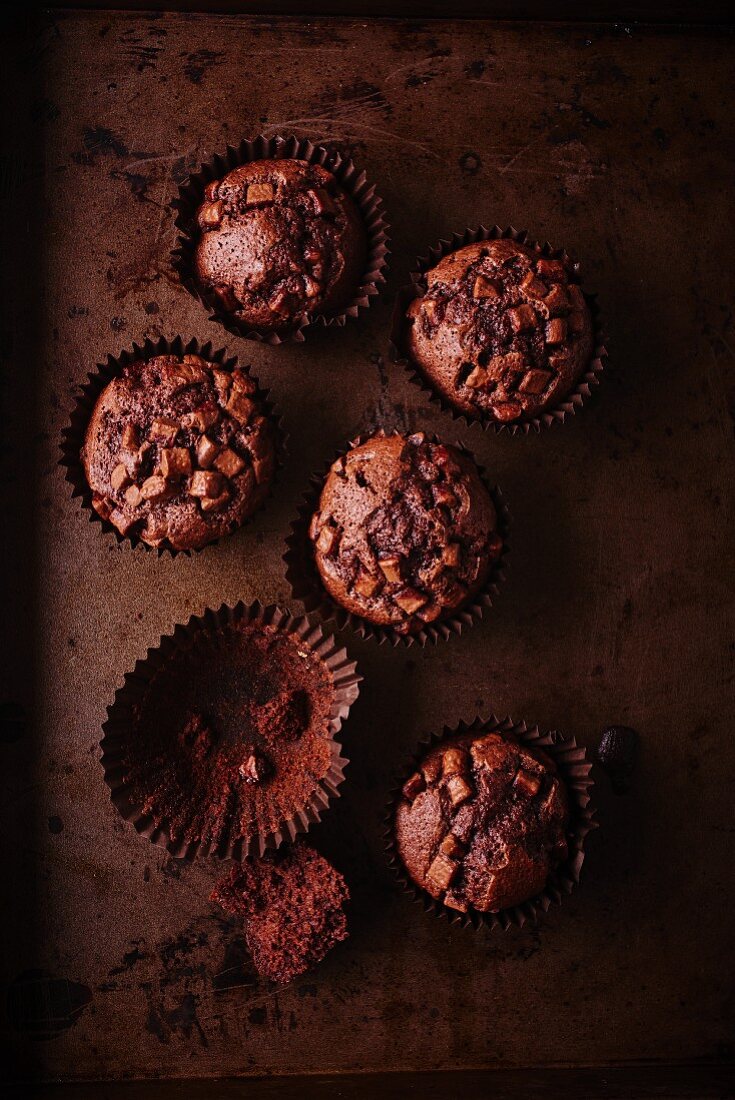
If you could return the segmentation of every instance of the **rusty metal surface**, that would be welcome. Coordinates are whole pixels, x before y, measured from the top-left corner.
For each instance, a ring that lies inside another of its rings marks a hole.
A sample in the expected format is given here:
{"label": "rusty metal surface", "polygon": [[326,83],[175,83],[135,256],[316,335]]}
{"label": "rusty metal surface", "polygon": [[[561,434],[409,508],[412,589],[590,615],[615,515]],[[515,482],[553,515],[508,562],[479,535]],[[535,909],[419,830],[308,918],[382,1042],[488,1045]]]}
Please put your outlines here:
{"label": "rusty metal surface", "polygon": [[[0,794],[9,916],[3,947],[2,1061],[17,1075],[68,1078],[170,1077],[723,1059],[732,1056],[732,666],[732,218],[727,190],[733,150],[732,38],[710,32],[461,23],[410,24],[71,13],[44,19],[14,61],[33,93],[9,121],[24,151],[3,168],[19,206],[10,212],[32,276],[5,280],[5,491],[15,519],[6,551],[7,608],[18,618],[4,670]],[[219,868],[213,860],[181,866],[118,819],[102,782],[98,745],[105,707],[127,668],[177,622],[227,600],[289,601],[280,554],[305,481],[350,435],[376,425],[427,428],[467,443],[507,495],[514,518],[510,576],[487,621],[436,649],[392,650],[343,634],[366,680],[343,737],[351,763],[342,798],[313,836],[347,874],[353,891],[352,936],[314,973],[277,992],[255,982],[237,932],[206,900]],[[382,855],[381,820],[389,782],[424,732],[490,710],[562,729],[593,749],[603,725],[621,721],[640,730],[643,750],[630,795],[616,796],[599,773],[600,832],[592,842],[582,888],[534,929],[489,935],[456,930],[423,913],[395,889]],[[249,528],[188,560],[120,548],[71,502],[56,457],[73,389],[98,360],[135,340],[179,333],[229,347],[271,388],[291,432],[291,459],[270,505]],[[295,131],[350,152],[377,182],[392,218],[393,260],[388,290],[368,314],[342,331],[314,332],[304,346],[264,347],[226,335],[169,276],[176,182],[210,154],[246,135]],[[504,438],[458,428],[386,361],[390,306],[415,257],[444,235],[480,221],[512,224],[575,251],[603,304],[613,365],[598,393],[578,417],[535,438]]]}

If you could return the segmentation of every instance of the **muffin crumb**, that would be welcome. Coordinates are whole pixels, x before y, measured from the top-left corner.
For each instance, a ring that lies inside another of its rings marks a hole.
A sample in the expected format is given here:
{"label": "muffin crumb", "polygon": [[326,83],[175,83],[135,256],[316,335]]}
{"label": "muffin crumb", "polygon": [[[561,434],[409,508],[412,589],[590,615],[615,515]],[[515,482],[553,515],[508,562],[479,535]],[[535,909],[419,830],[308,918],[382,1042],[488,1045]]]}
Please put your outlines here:
{"label": "muffin crumb", "polygon": [[214,888],[210,900],[219,904],[228,914],[244,919],[246,940],[257,972],[262,977],[282,984],[315,967],[335,945],[348,937],[347,923],[344,907],[350,896],[344,878],[325,858],[304,842],[297,842],[293,847],[233,866],[229,874]]}

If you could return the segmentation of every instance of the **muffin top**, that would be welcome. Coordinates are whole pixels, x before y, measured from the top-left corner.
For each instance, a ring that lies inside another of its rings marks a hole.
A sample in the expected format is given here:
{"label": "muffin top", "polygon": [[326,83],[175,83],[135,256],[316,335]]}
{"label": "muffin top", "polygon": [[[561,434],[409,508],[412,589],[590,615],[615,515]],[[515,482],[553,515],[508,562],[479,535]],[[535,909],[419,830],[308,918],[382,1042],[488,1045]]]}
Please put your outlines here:
{"label": "muffin top", "polygon": [[255,968],[262,977],[280,983],[285,983],[317,965],[334,945],[348,937],[344,905],[349,899],[349,892],[343,877],[324,857],[304,842],[299,841],[291,847],[235,865],[230,872],[215,888],[210,899],[219,904],[227,913],[244,919],[246,940]]}
{"label": "muffin top", "polygon": [[163,355],[130,364],[104,388],[95,405],[87,430],[81,458],[95,510],[124,536],[136,536],[152,546],[181,550],[196,549],[235,529],[253,513],[266,496],[275,465],[275,430],[256,397],[256,382],[242,369],[227,370],[189,353],[182,357]]}
{"label": "muffin top", "polygon": [[395,817],[395,833],[398,852],[411,879],[434,898],[459,911],[493,912],[520,904],[542,891],[551,871],[567,858],[566,830],[568,819],[567,793],[552,760],[539,750],[531,749],[495,732],[454,737],[442,742],[428,752],[419,769],[405,782]]}
{"label": "muffin top", "polygon": [[331,710],[334,699],[334,684],[324,663],[293,635],[256,621],[196,634],[190,647],[176,649],[154,674],[134,712],[134,724],[125,753],[126,779],[130,798],[158,825],[165,825],[174,841],[202,842],[214,848],[272,834],[304,809],[330,768],[332,756]]}
{"label": "muffin top", "polygon": [[256,330],[269,331],[304,323],[317,314],[335,312],[351,300],[362,276],[366,254],[364,225],[351,199],[340,188],[334,176],[323,167],[298,160],[260,160],[236,168],[220,180],[208,183],[197,217],[200,233],[194,259],[197,278],[204,292],[215,295],[224,311]]}
{"label": "muffin top", "polygon": [[421,432],[407,437],[378,435],[349,451],[332,465],[309,529],[317,567],[326,590],[343,608],[376,624],[391,627],[401,633],[412,633],[454,611],[481,588],[503,547],[497,532],[494,505],[472,459],[455,448],[430,441]]}
{"label": "muffin top", "polygon": [[592,324],[589,308],[568,260],[549,258],[511,239],[499,239],[472,243],[444,257],[426,276],[426,292],[412,301],[408,309],[407,352],[429,381],[451,404],[464,413],[505,423],[531,419],[566,396],[589,364],[593,347]]}

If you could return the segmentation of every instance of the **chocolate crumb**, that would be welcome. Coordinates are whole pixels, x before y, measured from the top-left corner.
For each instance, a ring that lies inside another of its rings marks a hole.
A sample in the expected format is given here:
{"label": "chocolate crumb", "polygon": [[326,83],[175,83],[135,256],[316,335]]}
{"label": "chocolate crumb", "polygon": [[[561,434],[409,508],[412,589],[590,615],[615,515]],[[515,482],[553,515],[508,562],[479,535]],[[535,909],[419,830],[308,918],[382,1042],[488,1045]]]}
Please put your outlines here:
{"label": "chocolate crumb", "polygon": [[[303,654],[300,644],[290,635],[263,624],[251,623],[218,630],[216,647],[203,632],[190,647],[175,650],[158,669],[135,708],[135,724],[123,760],[130,797],[159,826],[165,826],[173,839],[212,845],[271,833],[306,804],[330,766],[329,717],[335,694],[327,671],[318,657]],[[307,697],[299,712],[304,719],[298,739],[266,739],[256,718],[268,699],[299,697]]]}
{"label": "chocolate crumb", "polygon": [[281,691],[257,709],[253,716],[253,720],[261,736],[268,741],[284,740],[289,741],[297,740],[308,726],[310,709],[308,693],[302,690]]}
{"label": "chocolate crumb", "polygon": [[350,895],[343,877],[326,859],[305,843],[299,842],[292,847],[234,866],[227,877],[218,883],[211,896],[226,912],[244,919],[247,943],[256,969],[261,977],[284,984],[318,964],[333,947],[348,936],[344,906]]}

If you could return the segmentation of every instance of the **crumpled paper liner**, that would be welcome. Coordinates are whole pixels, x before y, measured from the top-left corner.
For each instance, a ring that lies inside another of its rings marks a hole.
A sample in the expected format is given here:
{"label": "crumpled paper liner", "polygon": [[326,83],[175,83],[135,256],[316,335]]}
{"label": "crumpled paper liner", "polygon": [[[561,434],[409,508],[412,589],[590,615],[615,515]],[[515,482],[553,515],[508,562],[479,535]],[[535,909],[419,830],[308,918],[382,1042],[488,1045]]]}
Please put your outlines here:
{"label": "crumpled paper liner", "polygon": [[[103,728],[101,763],[113,803],[124,819],[132,824],[138,833],[165,849],[174,857],[188,860],[207,855],[241,860],[250,855],[259,855],[306,831],[319,820],[331,799],[338,797],[347,762],[336,737],[359,693],[359,681],[356,663],[348,658],[347,652],[304,615],[296,617],[275,605],[265,606],[256,601],[248,606],[242,602],[232,607],[223,604],[218,610],[207,609],[202,616],[192,616],[187,623],[177,625],[171,635],[163,636],[158,646],[149,648],[146,656],[138,661],[116,693]],[[226,836],[218,845],[172,839],[165,821],[158,825],[131,798],[131,791],[124,781],[127,773],[125,758],[128,743],[135,730],[133,708],[142,698],[152,678],[176,650],[190,648],[203,634],[215,638],[221,631],[252,622],[258,622],[293,636],[321,660],[331,676],[334,694],[328,729],[331,745],[331,763],[326,776],[318,782],[308,802],[296,812],[282,821],[277,830],[244,837]]]}
{"label": "crumpled paper liner", "polygon": [[[404,890],[428,912],[447,918],[450,923],[477,929],[481,927],[507,929],[512,926],[521,927],[528,922],[533,924],[554,904],[560,904],[579,882],[585,855],[584,848],[587,835],[597,826],[591,801],[591,792],[594,784],[591,762],[584,747],[577,745],[576,740],[555,732],[542,733],[537,725],[530,727],[524,722],[515,722],[509,717],[502,720],[491,714],[487,719],[475,718],[470,724],[462,721],[454,728],[445,726],[441,733],[435,733],[421,741],[411,761],[390,792],[385,823],[385,847],[389,864]],[[541,749],[553,759],[566,786],[569,798],[570,819],[567,834],[569,852],[567,860],[551,873],[544,889],[539,895],[517,906],[490,913],[471,910],[464,914],[445,905],[413,882],[407,872],[397,849],[394,826],[395,814],[404,783],[415,772],[426,753],[441,741],[466,734],[482,734],[496,732],[514,738],[527,747]]]}
{"label": "crumpled paper liner", "polygon": [[[146,339],[142,345],[135,343],[117,356],[108,355],[106,362],[97,365],[96,370],[88,373],[88,381],[77,388],[68,424],[62,433],[60,466],[65,470],[65,478],[72,486],[72,499],[79,497],[90,521],[101,526],[103,531],[114,536],[118,544],[129,542],[132,547],[141,547],[160,556],[198,553],[221,540],[217,539],[195,550],[176,550],[167,546],[153,547],[133,533],[123,536],[111,522],[102,518],[92,505],[92,491],[88,483],[80,457],[87,427],[95,405],[104,388],[130,363],[170,354],[180,357],[186,354],[196,354],[229,370],[238,364],[237,356],[230,356],[224,348],[213,350],[211,342],[201,344],[193,338],[186,343],[180,335],[171,340],[162,337],[155,341]],[[242,526],[249,524],[270,498],[280,470],[285,463],[287,437],[284,431],[281,415],[269,398],[270,391],[258,388],[255,395],[263,413],[274,425],[276,441],[276,465],[267,496]],[[244,368],[251,378],[257,381],[248,368]]]}
{"label": "crumpled paper liner", "polygon": [[454,234],[450,240],[443,239],[423,257],[418,258],[410,283],[399,291],[393,314],[390,344],[392,360],[408,369],[410,379],[447,413],[468,426],[479,425],[484,430],[528,435],[532,431],[538,432],[556,422],[563,423],[567,417],[575,414],[591,394],[591,389],[599,384],[608,354],[603,339],[601,318],[596,296],[584,294],[591,313],[593,328],[593,350],[590,362],[573,389],[555,406],[543,410],[537,417],[508,423],[501,423],[481,414],[474,416],[457,408],[433,386],[419,365],[412,360],[405,349],[406,310],[412,300],[420,296],[426,287],[424,277],[445,256],[469,244],[484,240],[507,238],[531,248],[543,256],[570,262],[576,271],[580,266],[573,262],[565,250],[555,249],[547,242],[542,244],[529,239],[527,230],[518,231],[511,227],[503,229],[496,225],[488,229],[483,226]]}
{"label": "crumpled paper liner", "polygon": [[[228,145],[224,153],[215,155],[181,185],[178,198],[171,204],[178,213],[174,223],[179,232],[177,245],[172,254],[172,265],[183,286],[211,311],[210,320],[218,322],[235,335],[273,345],[289,342],[304,342],[306,329],[313,325],[344,326],[348,318],[356,318],[360,310],[369,307],[371,297],[375,296],[384,282],[388,254],[388,225],[382,201],[362,170],[358,170],[351,159],[295,136],[269,138],[260,135],[253,140],[244,140],[236,147]],[[196,211],[204,199],[204,189],[210,181],[221,178],[236,167],[261,159],[298,159],[322,166],[333,174],[343,191],[351,197],[364,222],[367,254],[364,273],[350,303],[336,314],[317,314],[294,327],[264,332],[253,329],[222,309],[221,302],[201,288],[195,277],[194,254],[200,231],[196,222]]]}
{"label": "crumpled paper liner", "polygon": [[[376,638],[380,645],[387,641],[394,647],[402,644],[407,647],[417,643],[423,647],[462,633],[463,629],[482,619],[485,611],[490,608],[506,576],[509,542],[510,514],[506,501],[499,487],[489,487],[483,470],[471,452],[458,442],[452,445],[475,462],[480,478],[490,494],[497,516],[497,532],[504,543],[500,556],[494,564],[481,591],[449,616],[427,625],[419,633],[401,634],[393,628],[377,625],[345,609],[334,600],[323,586],[314,559],[312,545],[308,533],[311,518],[317,508],[322,489],[330,468],[336,460],[374,436],[389,434],[382,431],[358,436],[331,458],[322,472],[311,474],[309,487],[303,497],[286,543],[287,550],[283,557],[286,567],[286,578],[291,587],[293,597],[301,601],[308,612],[313,613],[324,623],[334,621],[339,629],[348,626],[363,638]],[[433,433],[424,433],[430,442],[441,442]]]}

